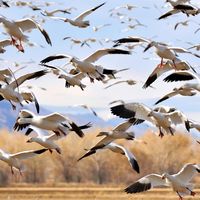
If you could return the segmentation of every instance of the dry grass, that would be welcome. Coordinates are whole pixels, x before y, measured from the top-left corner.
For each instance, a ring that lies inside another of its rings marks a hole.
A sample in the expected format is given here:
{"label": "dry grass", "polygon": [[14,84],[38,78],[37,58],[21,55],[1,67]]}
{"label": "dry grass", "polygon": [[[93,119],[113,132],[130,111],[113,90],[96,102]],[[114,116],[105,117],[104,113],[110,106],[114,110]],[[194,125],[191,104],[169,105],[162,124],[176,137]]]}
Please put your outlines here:
{"label": "dry grass", "polygon": [[[69,200],[124,200],[133,200],[131,199],[138,200],[166,200],[168,199],[173,200],[177,200],[178,198],[175,193],[168,189],[154,189],[150,191],[138,194],[133,195],[124,193],[122,188],[116,187],[98,187],[100,186],[86,187],[75,186],[73,187],[24,187],[0,188],[0,199],[5,200],[9,199],[12,200]],[[196,200],[194,199],[199,199],[200,193],[200,189],[195,189],[196,195],[195,197],[186,197],[187,200],[191,199]]]}

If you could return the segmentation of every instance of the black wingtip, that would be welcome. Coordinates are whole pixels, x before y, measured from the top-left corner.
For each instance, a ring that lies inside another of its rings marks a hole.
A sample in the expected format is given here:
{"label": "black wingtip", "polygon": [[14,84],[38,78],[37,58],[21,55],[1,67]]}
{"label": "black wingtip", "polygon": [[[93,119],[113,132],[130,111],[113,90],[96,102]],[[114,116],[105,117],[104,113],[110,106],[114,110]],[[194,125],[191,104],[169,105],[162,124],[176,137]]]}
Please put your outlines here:
{"label": "black wingtip", "polygon": [[185,126],[187,131],[190,132],[190,121],[186,120],[188,121],[185,121]]}
{"label": "black wingtip", "polygon": [[96,150],[89,150],[89,151],[77,160],[78,161],[82,160],[84,158],[96,153]]}
{"label": "black wingtip", "polygon": [[34,130],[32,128],[28,128],[25,134],[27,136]]}
{"label": "black wingtip", "polygon": [[149,77],[148,78],[146,82],[145,83],[142,88],[145,89],[151,85],[157,78],[157,74],[155,74]]}
{"label": "black wingtip", "polygon": [[70,123],[71,129],[71,131],[74,131],[78,136],[82,138],[83,136],[84,138],[84,134],[80,127],[78,126],[73,122]]}
{"label": "black wingtip", "polygon": [[140,170],[138,162],[134,159],[131,159],[130,162],[133,169],[134,170],[138,173],[140,173]]}
{"label": "black wingtip", "polygon": [[124,189],[124,191],[127,193],[131,193],[129,194],[133,193],[137,193],[149,190],[151,188],[151,184],[149,183],[143,184],[145,183],[136,182],[135,183]]}
{"label": "black wingtip", "polygon": [[48,150],[49,149],[42,149],[34,151],[35,154],[41,154]]}
{"label": "black wingtip", "polygon": [[156,105],[164,101],[170,97],[167,96],[165,97],[164,97],[158,100],[154,105]]}

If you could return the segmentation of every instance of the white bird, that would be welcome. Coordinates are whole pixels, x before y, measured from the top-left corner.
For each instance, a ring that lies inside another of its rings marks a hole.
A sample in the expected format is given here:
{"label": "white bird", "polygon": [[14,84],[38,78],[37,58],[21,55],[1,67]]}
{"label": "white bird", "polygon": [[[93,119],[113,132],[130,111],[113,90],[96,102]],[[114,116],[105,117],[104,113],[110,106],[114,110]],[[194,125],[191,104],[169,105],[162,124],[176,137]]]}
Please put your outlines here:
{"label": "white bird", "polygon": [[197,91],[200,92],[200,85],[199,83],[195,84],[197,83],[187,83],[178,88],[174,88],[173,91],[167,94],[157,101],[155,104],[157,104],[166,100],[177,95],[188,96],[193,96],[197,94]]}
{"label": "white bird", "polygon": [[91,155],[96,153],[96,152],[104,149],[108,149],[116,153],[119,153],[126,156],[132,168],[133,169],[138,173],[140,173],[140,171],[138,163],[135,157],[132,152],[131,152],[124,147],[122,147],[122,146],[112,142],[113,143],[110,143],[99,149],[90,149],[85,155],[78,159],[78,161],[79,161],[84,158]]}
{"label": "white bird", "polygon": [[178,71],[174,72],[167,76],[164,80],[166,82],[174,82],[181,81],[192,80],[194,79],[198,81],[199,84],[200,82],[200,78],[199,74],[195,73],[191,71]]}
{"label": "white bird", "polygon": [[57,19],[61,20],[65,22],[67,22],[74,26],[81,28],[85,28],[89,26],[90,26],[90,22],[87,20],[88,21],[84,21],[85,16],[86,17],[93,12],[105,4],[106,3],[104,3],[100,4],[100,5],[86,11],[80,14],[80,15],[73,19],[71,19],[60,17],[50,17],[53,19]]}
{"label": "white bird", "polygon": [[193,164],[187,164],[183,166],[183,167],[178,173],[171,175],[167,173],[161,174],[163,175],[154,174],[150,174],[146,176],[143,177],[134,183],[132,184],[124,190],[127,193],[134,193],[143,192],[159,186],[168,186],[172,187],[173,191],[175,191],[178,195],[180,199],[180,200],[184,200],[182,196],[186,195],[190,195],[194,196],[195,192],[192,191],[193,187],[193,183],[192,185],[190,181],[197,173],[200,173],[200,170],[199,165]]}
{"label": "white bird", "polygon": [[7,84],[3,85],[0,84],[0,101],[4,100],[4,99],[9,101],[15,111],[16,106],[11,102],[15,102],[18,103],[22,106],[23,106],[22,102],[27,100],[29,102],[31,99],[35,101],[37,110],[39,113],[39,105],[33,93],[28,95],[24,93],[19,91],[19,86],[23,84],[25,81],[38,78],[45,75],[47,72],[47,70],[42,70],[27,74],[26,74],[14,80],[14,81]]}
{"label": "white bird", "polygon": [[58,135],[62,135],[60,134],[67,135],[70,131],[74,131],[79,137],[83,137],[84,135],[82,129],[86,129],[90,127],[91,126],[89,122],[88,124],[81,126],[79,126],[68,118],[56,112],[48,115],[44,115],[42,116],[36,115],[32,112],[24,109],[19,112],[18,117],[16,120],[16,122],[13,128],[18,131],[23,129],[31,125],[41,129],[46,130],[52,131]]}
{"label": "white bird", "polygon": [[112,25],[110,24],[102,24],[104,25],[94,26],[92,28],[94,32],[96,32],[105,27],[110,26]]}
{"label": "white bird", "polygon": [[70,63],[77,69],[81,72],[86,73],[90,79],[91,82],[95,81],[93,80],[95,79],[100,81],[104,79],[106,77],[103,75],[110,75],[114,76],[114,74],[116,71],[117,70],[106,69],[100,66],[92,64],[102,57],[109,54],[130,54],[130,51],[123,50],[119,49],[109,48],[106,49],[101,49],[96,51],[86,58],[82,60],[77,59],[79,58],[74,57],[64,54],[59,54],[47,57],[41,61],[39,61],[43,64],[57,59],[70,58]]}
{"label": "white bird", "polygon": [[[180,13],[180,12],[185,14],[189,17],[190,15],[194,16],[199,14],[200,13],[200,9],[190,4],[176,4],[178,5],[174,5],[172,10],[169,11],[159,17],[158,20],[163,19],[175,14]],[[168,0],[169,3],[170,0]]]}
{"label": "white bird", "polygon": [[[165,61],[167,62],[163,62],[163,64],[162,68],[160,64],[158,65],[157,66],[150,75],[147,79],[144,85],[143,84],[143,88],[147,88],[148,87],[159,77],[163,74],[169,71],[174,70],[174,65],[172,61],[170,60]],[[190,68],[193,72],[197,73],[196,72],[192,66],[191,66],[186,62],[179,59],[177,59],[175,60],[176,70],[190,70]]]}
{"label": "white bird", "polygon": [[61,154],[61,148],[54,142],[57,140],[64,138],[63,134],[61,137],[61,135],[59,136],[54,133],[49,135],[47,132],[42,131],[42,130],[32,126],[30,126],[27,130],[25,134],[27,137],[33,130],[36,134],[37,132],[37,137],[32,137],[27,140],[27,143],[31,143],[34,142],[39,144],[47,149],[52,153],[53,151],[51,150],[55,149],[57,153]]}
{"label": "white bird", "polygon": [[[47,32],[42,28],[40,24],[39,24],[35,21],[33,19],[27,18],[19,20],[15,20],[15,21],[7,19],[6,17],[2,16],[0,16],[0,23],[2,23],[6,31],[10,36],[12,40],[12,44],[17,47],[18,50],[24,52],[24,49],[22,45],[22,41],[27,42],[28,40],[28,36],[24,35],[24,33],[22,32],[30,31],[33,29],[37,29],[41,32],[45,39],[48,44],[52,45],[51,41]],[[19,40],[19,44],[17,44],[17,40]]]}
{"label": "white bird", "polygon": [[115,85],[122,83],[127,83],[128,85],[132,85],[131,86],[136,84],[137,82],[135,80],[129,79],[130,80],[126,80],[118,81],[105,87],[104,89],[107,89]]}
{"label": "white bird", "polygon": [[187,20],[185,21],[176,23],[174,27],[174,31],[175,30],[179,27],[178,26],[182,25],[183,26],[188,26],[188,25],[190,21],[191,20]]}
{"label": "white bird", "polygon": [[59,13],[60,12],[66,14],[72,14],[67,10],[69,9],[55,9],[50,11],[44,10],[41,12],[42,15],[50,17],[50,16],[54,16],[55,13]]}
{"label": "white bird", "polygon": [[8,164],[11,168],[12,175],[13,173],[14,175],[13,167],[19,170],[19,171],[22,176],[21,172],[26,169],[25,168],[25,167],[21,161],[22,160],[26,159],[31,158],[40,154],[44,153],[47,149],[33,150],[24,151],[13,154],[8,153],[4,152],[1,148],[0,151],[0,160],[1,160]]}

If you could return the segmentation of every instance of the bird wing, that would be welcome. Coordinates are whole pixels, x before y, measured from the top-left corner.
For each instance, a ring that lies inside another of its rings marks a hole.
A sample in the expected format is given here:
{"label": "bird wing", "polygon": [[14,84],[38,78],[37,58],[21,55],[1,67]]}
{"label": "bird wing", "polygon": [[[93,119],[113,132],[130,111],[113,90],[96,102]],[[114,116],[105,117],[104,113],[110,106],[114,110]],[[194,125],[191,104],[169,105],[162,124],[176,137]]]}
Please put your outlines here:
{"label": "bird wing", "polygon": [[10,70],[8,69],[2,69],[4,70],[0,70],[0,74],[3,75],[12,76],[12,74]]}
{"label": "bird wing", "polygon": [[52,113],[52,114],[42,117],[46,119],[44,120],[52,121],[63,122],[67,120],[68,119],[64,116],[58,113]]}
{"label": "bird wing", "polygon": [[151,111],[152,110],[143,104],[139,103],[126,103],[128,104],[123,104],[112,107],[111,106],[111,110],[112,114],[116,115],[122,118],[133,118],[145,120],[152,122],[153,121],[151,117],[148,117],[148,115]]}
{"label": "bird wing", "polygon": [[[186,115],[185,115],[181,112],[177,110],[177,111],[172,112],[164,114],[166,115],[171,119],[172,123],[176,124],[174,125],[178,124],[182,124],[187,123],[188,119],[187,119]],[[185,124],[186,126],[187,129],[187,125]]]}
{"label": "bird wing", "polygon": [[39,62],[43,64],[44,63],[46,63],[54,60],[66,58],[71,58],[73,57],[65,54],[58,54],[50,56],[49,56]]}
{"label": "bird wing", "polygon": [[175,51],[177,53],[188,53],[193,55],[199,58],[200,58],[200,55],[196,54],[191,52],[186,49],[179,47],[169,47],[169,49]]}
{"label": "bird wing", "polygon": [[166,18],[169,16],[176,14],[180,12],[180,10],[172,9],[174,10],[171,10],[162,15],[158,18],[158,20]]}
{"label": "bird wing", "polygon": [[44,131],[43,129],[40,129],[34,126],[30,125],[25,134],[27,136],[32,132],[34,131],[38,136],[40,138],[44,137],[45,136],[49,136],[49,135],[48,131]]}
{"label": "bird wing", "polygon": [[194,176],[197,172],[200,173],[200,169],[198,165],[192,164],[188,164],[184,165],[182,169],[176,174],[173,175],[175,178],[184,184],[187,184]]}
{"label": "bird wing", "polygon": [[87,16],[99,8],[105,4],[106,3],[103,3],[97,6],[82,13],[73,20],[81,21]]}
{"label": "bird wing", "polygon": [[128,120],[122,123],[121,123],[112,130],[114,131],[125,131],[132,126],[135,121],[135,120],[136,119],[132,118]]}
{"label": "bird wing", "polygon": [[9,39],[4,39],[6,40],[1,40],[0,43],[0,47],[5,47],[11,45],[11,40]]}
{"label": "bird wing", "polygon": [[164,101],[178,94],[176,91],[174,91],[172,92],[167,94],[157,101],[155,104],[156,105],[163,101]]}
{"label": "bird wing", "polygon": [[51,40],[48,34],[41,26],[41,25],[32,19],[28,18],[24,19],[23,19],[16,21],[15,20],[15,24],[23,30],[21,31],[29,31],[33,29],[37,29],[41,32],[45,39],[48,44],[52,45]]}
{"label": "bird wing", "polygon": [[132,168],[138,173],[140,173],[140,171],[138,163],[134,155],[128,150],[122,146],[115,143],[110,143],[108,146],[108,148],[112,151],[116,153],[119,153],[126,156]]}
{"label": "bird wing", "polygon": [[132,184],[124,190],[127,193],[137,193],[149,190],[150,189],[157,186],[166,186],[166,181],[163,179],[162,179],[160,175],[156,174],[151,174],[146,176],[145,176],[140,179],[134,183]]}
{"label": "bird wing", "polygon": [[77,79],[80,80],[81,80],[86,77],[86,74],[81,72],[81,73],[78,74],[73,77]]}
{"label": "bird wing", "polygon": [[126,82],[128,81],[118,81],[105,87],[104,89],[107,89],[115,85]]}
{"label": "bird wing", "polygon": [[39,154],[41,154],[48,150],[49,149],[41,149],[39,150],[30,150],[17,153],[13,154],[12,153],[10,157],[12,158],[21,159],[26,159],[31,158]]}
{"label": "bird wing", "polygon": [[168,63],[170,62],[166,63],[165,63],[163,67],[160,67],[160,65],[157,66],[150,75],[147,79],[143,86],[143,88],[147,88],[148,87],[159,77],[166,72],[171,70],[174,68]]}
{"label": "bird wing", "polygon": [[106,136],[98,142],[95,146],[91,148],[91,150],[95,150],[103,148],[113,141],[114,139],[113,138],[109,136]]}
{"label": "bird wing", "polygon": [[199,80],[199,77],[193,73],[189,71],[178,71],[174,72],[166,77],[164,80],[166,82],[171,82],[182,81],[191,80],[197,78],[195,79]]}
{"label": "bird wing", "polygon": [[105,48],[107,49],[102,49],[98,50],[92,54],[88,57],[83,60],[86,62],[87,62],[91,63],[96,61],[101,58],[101,57],[106,55],[109,54],[130,54],[130,51],[123,50],[119,49],[109,48]]}
{"label": "bird wing", "polygon": [[11,83],[9,84],[11,88],[12,87],[14,89],[21,85],[23,83],[28,80],[36,78],[34,79],[36,79],[40,77],[45,75],[48,71],[46,70],[39,70],[41,71],[37,71],[32,73],[26,74],[18,78]]}

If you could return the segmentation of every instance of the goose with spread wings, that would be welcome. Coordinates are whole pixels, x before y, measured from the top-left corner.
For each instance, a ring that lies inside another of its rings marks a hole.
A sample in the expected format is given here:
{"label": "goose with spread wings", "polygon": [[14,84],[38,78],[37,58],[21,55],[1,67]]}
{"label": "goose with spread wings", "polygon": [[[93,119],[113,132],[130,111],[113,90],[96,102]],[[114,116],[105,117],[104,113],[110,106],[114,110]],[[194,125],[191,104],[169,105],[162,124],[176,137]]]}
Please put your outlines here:
{"label": "goose with spread wings", "polygon": [[46,70],[42,70],[26,74],[7,84],[0,85],[0,101],[4,100],[4,99],[9,101],[12,106],[12,107],[15,111],[16,107],[13,103],[13,102],[18,103],[22,106],[23,106],[22,102],[24,101],[31,102],[35,102],[36,108],[39,113],[39,105],[37,99],[36,99],[34,94],[30,92],[29,93],[20,91],[19,88],[19,86],[23,84],[24,82],[28,80],[40,78],[41,77],[48,73],[48,71]]}
{"label": "goose with spread wings", "polygon": [[122,83],[126,83],[131,86],[136,84],[137,82],[136,81],[132,79],[127,79],[129,80],[124,80],[118,81],[105,87],[104,89],[107,89],[115,85],[121,84]]}
{"label": "goose with spread wings", "polygon": [[99,5],[80,14],[80,15],[73,19],[66,18],[60,17],[51,17],[52,19],[56,19],[61,20],[65,22],[67,22],[74,26],[81,28],[85,28],[89,26],[90,26],[90,22],[87,20],[85,20],[83,19],[92,13],[96,10],[106,4],[104,3],[103,3]]}
{"label": "goose with spread wings", "polygon": [[27,140],[27,143],[31,143],[33,142],[37,143],[50,151],[50,153],[53,153],[53,150],[56,150],[57,153],[61,154],[61,148],[54,142],[61,139],[65,137],[62,135],[59,136],[54,133],[50,134],[46,131],[45,132],[42,130],[38,128],[33,126],[29,126],[29,127],[26,132],[25,135],[28,136],[34,131],[37,135],[37,137],[32,137]]}
{"label": "goose with spread wings", "polygon": [[70,63],[77,69],[81,72],[87,74],[92,82],[94,82],[94,79],[101,81],[105,78],[105,75],[114,75],[116,71],[116,70],[107,69],[102,67],[103,66],[95,65],[94,62],[95,62],[102,57],[106,55],[113,54],[123,54],[128,55],[132,52],[126,50],[110,48],[105,48],[107,49],[101,49],[96,51],[86,58],[82,60],[78,59],[79,58],[74,57],[64,54],[59,54],[51,56],[49,56],[41,61],[41,65],[42,64],[55,60],[67,58],[70,58]]}
{"label": "goose with spread wings", "polygon": [[24,151],[13,154],[8,153],[0,149],[0,160],[4,161],[6,163],[10,166],[12,174],[14,174],[13,168],[18,169],[21,175],[22,175],[22,171],[26,170],[25,169],[25,167],[21,161],[22,160],[31,158],[40,154],[44,153],[47,149],[33,150]]}
{"label": "goose with spread wings", "polygon": [[[0,16],[0,23],[2,23],[4,28],[6,31],[10,36],[12,40],[12,43],[19,51],[24,52],[24,49],[22,45],[22,41],[25,42],[29,41],[28,40],[28,36],[25,35],[24,32],[34,30],[32,29],[37,29],[41,32],[44,37],[46,41],[49,45],[52,45],[50,38],[48,34],[41,26],[41,25],[32,19],[31,18],[27,18],[19,20],[10,20],[3,16]],[[17,41],[18,39],[19,43],[18,45]]]}
{"label": "goose with spread wings", "polygon": [[174,88],[173,91],[165,95],[154,104],[158,104],[168,99],[177,95],[188,96],[193,96],[197,94],[197,92],[200,92],[200,83],[187,83],[178,88]]}
{"label": "goose with spread wings", "polygon": [[32,112],[28,110],[22,109],[19,113],[14,126],[13,128],[18,131],[30,126],[31,125],[41,129],[46,130],[52,131],[58,135],[67,135],[70,131],[74,131],[79,137],[83,137],[84,135],[82,129],[86,129],[91,127],[91,124],[89,123],[82,126],[79,126],[74,122],[68,118],[67,117],[55,112],[48,115],[42,115],[44,116],[37,115]]}
{"label": "goose with spread wings", "polygon": [[[145,89],[150,86],[151,86],[152,83],[158,78],[162,75],[169,71],[170,71],[174,70],[174,65],[172,61],[170,60],[165,61],[167,62],[163,62],[163,66],[161,68],[160,64],[158,65],[157,66],[149,76],[146,81],[144,85],[143,86],[144,90]],[[193,67],[189,65],[186,61],[183,61],[179,59],[176,59],[174,62],[176,66],[176,70],[184,71],[185,70],[190,70],[194,72],[195,74],[196,72]]]}
{"label": "goose with spread wings", "polygon": [[129,194],[143,192],[151,189],[155,187],[164,186],[172,187],[173,191],[175,191],[181,200],[183,200],[183,196],[188,195],[194,196],[196,192],[193,192],[193,184],[190,182],[195,175],[199,173],[200,173],[200,166],[196,164],[189,164],[191,163],[184,165],[182,169],[177,173],[171,175],[167,173],[163,173],[162,175],[156,174],[150,174],[143,177],[134,183],[127,187],[124,191]]}
{"label": "goose with spread wings", "polygon": [[132,152],[129,151],[129,150],[122,146],[112,142],[108,144],[101,148],[97,149],[90,149],[85,155],[78,159],[78,161],[79,161],[86,157],[96,153],[98,151],[100,151],[104,149],[108,149],[116,153],[122,154],[122,155],[126,156],[133,170],[134,170],[138,173],[140,173],[140,171],[138,163],[135,157]]}

